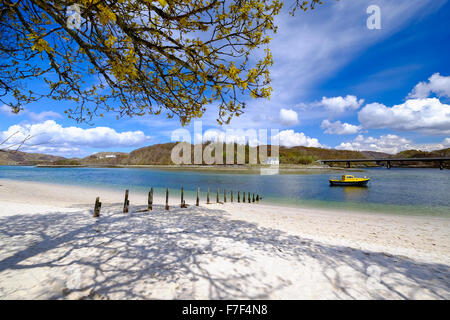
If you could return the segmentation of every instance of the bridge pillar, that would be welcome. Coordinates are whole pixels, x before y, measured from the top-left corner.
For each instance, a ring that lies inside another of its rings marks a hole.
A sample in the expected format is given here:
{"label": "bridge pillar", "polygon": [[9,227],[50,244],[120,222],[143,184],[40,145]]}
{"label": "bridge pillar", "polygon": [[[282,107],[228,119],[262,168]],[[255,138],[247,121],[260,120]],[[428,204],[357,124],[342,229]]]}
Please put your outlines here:
{"label": "bridge pillar", "polygon": [[348,168],[350,168],[350,161],[347,161],[346,166]]}
{"label": "bridge pillar", "polygon": [[387,169],[390,169],[391,167],[391,162],[389,161],[387,161],[387,166],[386,164]]}
{"label": "bridge pillar", "polygon": [[443,161],[440,161],[440,167],[439,165],[441,171],[442,170],[444,169],[444,165]]}

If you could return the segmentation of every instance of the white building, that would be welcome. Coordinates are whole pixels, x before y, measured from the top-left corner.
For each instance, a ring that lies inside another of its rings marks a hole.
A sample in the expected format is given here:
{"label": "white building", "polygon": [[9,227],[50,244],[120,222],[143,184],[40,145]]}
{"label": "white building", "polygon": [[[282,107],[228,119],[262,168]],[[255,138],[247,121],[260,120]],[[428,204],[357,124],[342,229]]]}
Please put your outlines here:
{"label": "white building", "polygon": [[279,158],[277,157],[268,157],[264,164],[269,165],[279,165]]}

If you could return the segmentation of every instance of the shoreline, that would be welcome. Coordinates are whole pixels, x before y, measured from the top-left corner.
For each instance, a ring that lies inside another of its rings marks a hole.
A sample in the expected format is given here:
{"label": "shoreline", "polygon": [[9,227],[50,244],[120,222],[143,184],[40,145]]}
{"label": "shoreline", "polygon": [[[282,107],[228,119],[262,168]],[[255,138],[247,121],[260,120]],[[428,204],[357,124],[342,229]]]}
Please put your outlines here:
{"label": "shoreline", "polygon": [[[405,206],[393,204],[368,203],[331,201],[306,199],[300,199],[298,204],[288,199],[268,197],[266,195],[260,204],[289,209],[296,209],[329,211],[341,213],[346,212],[367,215],[404,216],[410,216],[428,218],[434,217],[439,218],[446,218],[450,219],[450,216],[442,213],[442,209],[431,211],[426,211],[430,208],[421,208],[417,206]],[[51,187],[63,187],[88,188],[97,190],[101,193],[102,189],[111,192],[123,192],[127,187],[131,191],[136,192],[141,196],[145,196],[149,193],[140,186],[134,188],[126,186],[121,187],[116,185],[100,185],[94,186],[81,183],[70,184],[66,183],[29,180],[17,180],[5,178],[0,178],[0,187],[3,181],[31,183],[43,184]],[[196,190],[191,190],[185,189],[185,199],[190,199],[193,203]],[[179,192],[182,188],[171,188],[169,194],[171,199],[179,197],[174,195],[173,191]],[[165,192],[165,187],[154,187],[155,191]],[[200,197],[206,199],[206,191],[201,190]],[[215,194],[213,189],[211,192],[211,201],[215,201]],[[163,200],[163,195],[159,195]]]}
{"label": "shoreline", "polygon": [[[106,189],[0,179],[0,299],[82,299],[146,299],[253,299],[257,298],[278,299],[378,299],[382,298],[405,299],[450,299],[450,219],[439,217],[424,217],[358,213],[304,208],[290,208],[264,204],[225,203],[195,206],[192,197],[186,196],[187,209],[180,209],[179,196],[170,198],[170,211],[164,211],[164,197],[156,195],[154,199],[154,210],[150,212],[136,212],[146,207],[147,197],[145,193],[130,192],[130,214],[122,214],[123,192]],[[372,271],[371,267],[382,275],[382,285],[367,286]],[[100,218],[92,218],[92,211],[96,195],[101,197],[102,207]],[[81,284],[74,286],[71,274],[81,274]]]}
{"label": "shoreline", "polygon": [[[248,165],[180,165],[119,165],[98,164],[63,165],[41,164],[35,165],[0,165],[1,166],[6,166],[17,167],[26,166],[40,168],[135,168],[163,170],[194,171],[218,172],[231,173],[253,174],[263,169],[272,169],[272,166]],[[321,172],[326,171],[351,171],[360,172],[368,168],[377,168],[382,166],[364,166],[347,168],[343,167],[335,167],[316,165],[297,165],[288,164],[284,165],[280,165],[279,168],[280,174],[293,174],[311,171],[317,171]]]}

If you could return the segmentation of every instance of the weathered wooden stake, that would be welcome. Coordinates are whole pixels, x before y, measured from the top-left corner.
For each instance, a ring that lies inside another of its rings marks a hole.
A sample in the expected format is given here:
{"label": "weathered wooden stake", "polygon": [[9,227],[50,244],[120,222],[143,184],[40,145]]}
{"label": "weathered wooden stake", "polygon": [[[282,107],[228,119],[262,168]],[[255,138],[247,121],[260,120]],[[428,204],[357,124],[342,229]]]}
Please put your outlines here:
{"label": "weathered wooden stake", "polygon": [[248,203],[250,203],[251,202],[250,193],[248,193]]}
{"label": "weathered wooden stake", "polygon": [[227,202],[226,195],[226,189],[224,189],[224,203]]}
{"label": "weathered wooden stake", "polygon": [[238,191],[238,203],[240,203],[240,191]]}
{"label": "weathered wooden stake", "polygon": [[129,211],[129,202],[128,198],[129,194],[129,190],[127,189],[125,193],[124,205],[123,212],[124,213],[128,213]]}
{"label": "weathered wooden stake", "polygon": [[198,186],[197,190],[196,205],[197,206],[199,206],[199,193],[200,189]]}
{"label": "weathered wooden stake", "polygon": [[153,198],[153,187],[152,187],[149,192],[148,197],[148,210],[152,210]]}
{"label": "weathered wooden stake", "polygon": [[219,189],[217,189],[216,194],[216,202],[219,203]]}
{"label": "weathered wooden stake", "polygon": [[181,203],[180,207],[183,208],[184,206],[184,189],[182,186],[181,191]]}
{"label": "weathered wooden stake", "polygon": [[208,186],[207,195],[207,204],[210,204],[210,189]]}
{"label": "weathered wooden stake", "polygon": [[233,191],[231,190],[230,194],[231,202],[233,202]]}
{"label": "weathered wooden stake", "polygon": [[165,210],[169,210],[169,206],[168,202],[169,198],[169,190],[170,189],[166,188],[166,199]]}
{"label": "weathered wooden stake", "polygon": [[246,201],[246,194],[247,193],[243,192],[243,203],[247,202]]}
{"label": "weathered wooden stake", "polygon": [[259,202],[259,194],[257,194],[256,199],[257,202]]}
{"label": "weathered wooden stake", "polygon": [[94,213],[93,217],[98,217],[100,216],[101,202],[99,201],[99,197],[97,197],[96,200],[94,208]]}
{"label": "weathered wooden stake", "polygon": [[255,195],[253,192],[252,197],[252,201],[254,204],[255,200]]}

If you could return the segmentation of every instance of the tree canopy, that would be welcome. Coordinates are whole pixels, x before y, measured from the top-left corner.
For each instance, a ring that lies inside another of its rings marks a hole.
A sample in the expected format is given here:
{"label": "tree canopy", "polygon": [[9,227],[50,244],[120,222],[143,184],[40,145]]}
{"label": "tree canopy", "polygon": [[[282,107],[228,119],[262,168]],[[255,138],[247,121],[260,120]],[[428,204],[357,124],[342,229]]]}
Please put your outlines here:
{"label": "tree canopy", "polygon": [[[26,104],[45,97],[60,101],[72,101],[65,113],[79,122],[88,121],[107,112],[116,112],[117,116],[167,113],[168,117],[178,116],[182,124],[202,115],[208,105],[214,103],[219,106],[218,123],[228,123],[232,117],[242,114],[245,104],[242,97],[249,95],[255,98],[269,98],[271,93],[269,69],[273,62],[269,47],[270,35],[278,30],[273,20],[284,4],[279,0],[79,0],[75,1],[43,0],[0,0],[0,100],[19,113]],[[312,8],[320,0],[302,1],[297,0],[292,10]],[[46,86],[34,86],[30,90],[28,83],[36,79]]]}

